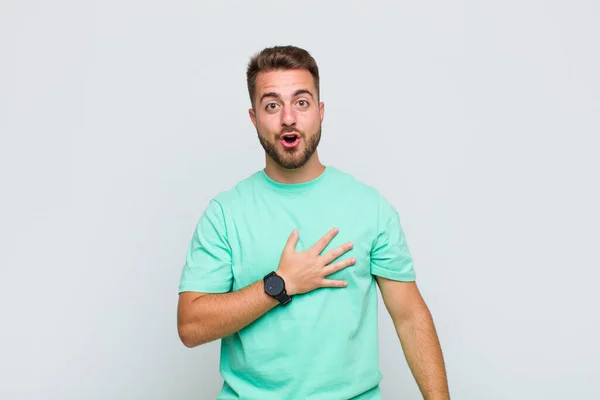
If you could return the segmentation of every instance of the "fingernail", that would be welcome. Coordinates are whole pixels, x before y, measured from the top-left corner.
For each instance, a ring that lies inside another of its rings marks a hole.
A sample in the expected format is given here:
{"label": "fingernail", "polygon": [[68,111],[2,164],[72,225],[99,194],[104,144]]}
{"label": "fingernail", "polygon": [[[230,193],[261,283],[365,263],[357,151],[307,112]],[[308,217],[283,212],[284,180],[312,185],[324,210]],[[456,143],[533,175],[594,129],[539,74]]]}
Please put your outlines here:
{"label": "fingernail", "polygon": [[352,248],[353,246],[353,244],[352,243],[348,243],[347,247],[348,245],[348,248]]}

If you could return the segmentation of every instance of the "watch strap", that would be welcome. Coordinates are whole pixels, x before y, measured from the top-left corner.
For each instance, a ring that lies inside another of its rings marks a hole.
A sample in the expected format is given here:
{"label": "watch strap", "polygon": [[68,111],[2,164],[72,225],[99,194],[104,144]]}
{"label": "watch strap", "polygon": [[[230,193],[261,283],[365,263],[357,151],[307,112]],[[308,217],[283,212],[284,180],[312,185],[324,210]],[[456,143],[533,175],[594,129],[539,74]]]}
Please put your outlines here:
{"label": "watch strap", "polygon": [[287,293],[285,289],[284,289],[282,293],[277,296],[274,296],[274,297],[281,305],[285,305],[289,303],[290,302],[292,298]]}

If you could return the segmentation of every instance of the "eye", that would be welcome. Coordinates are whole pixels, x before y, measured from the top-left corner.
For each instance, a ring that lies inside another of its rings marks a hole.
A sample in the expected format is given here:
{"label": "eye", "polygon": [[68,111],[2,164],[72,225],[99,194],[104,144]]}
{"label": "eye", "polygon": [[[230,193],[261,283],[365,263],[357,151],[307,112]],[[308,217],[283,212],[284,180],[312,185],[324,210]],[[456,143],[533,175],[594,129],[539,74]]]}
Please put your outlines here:
{"label": "eye", "polygon": [[278,104],[276,103],[270,103],[265,106],[265,109],[269,111],[271,110],[275,110],[278,106]]}
{"label": "eye", "polygon": [[298,103],[299,106],[302,107],[308,107],[309,103],[305,100],[299,100]]}

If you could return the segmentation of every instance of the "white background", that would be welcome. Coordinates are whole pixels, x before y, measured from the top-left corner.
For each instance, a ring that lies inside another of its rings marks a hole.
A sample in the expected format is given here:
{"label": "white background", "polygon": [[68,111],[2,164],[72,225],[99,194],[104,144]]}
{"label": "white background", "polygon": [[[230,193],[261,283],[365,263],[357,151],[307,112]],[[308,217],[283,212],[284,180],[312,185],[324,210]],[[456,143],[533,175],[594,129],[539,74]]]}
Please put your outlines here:
{"label": "white background", "polygon": [[[532,1],[333,2],[73,1],[1,1],[0,6],[0,313],[0,396],[4,399],[214,399],[222,383],[218,371],[218,342],[188,350],[179,341],[176,329],[177,286],[187,247],[196,222],[211,197],[264,166],[264,155],[247,114],[246,64],[250,56],[267,45],[292,44],[308,49],[319,63],[326,111],[320,155],[325,164],[339,167],[378,189],[399,209],[416,264],[419,285],[432,311],[443,346],[453,398],[463,400],[600,398],[599,301],[598,289],[600,133],[600,4],[595,1]],[[385,400],[420,398],[387,313],[380,307],[382,389]]]}

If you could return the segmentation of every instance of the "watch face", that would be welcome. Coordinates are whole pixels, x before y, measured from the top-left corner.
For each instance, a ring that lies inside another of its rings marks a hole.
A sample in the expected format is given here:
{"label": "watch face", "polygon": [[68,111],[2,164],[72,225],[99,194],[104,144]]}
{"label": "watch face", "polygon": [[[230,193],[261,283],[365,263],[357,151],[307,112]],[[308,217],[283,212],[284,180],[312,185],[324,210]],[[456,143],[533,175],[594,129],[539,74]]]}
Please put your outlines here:
{"label": "watch face", "polygon": [[284,287],[284,283],[282,278],[278,276],[272,276],[268,278],[267,279],[265,283],[265,289],[267,293],[273,296],[279,295],[283,291]]}

